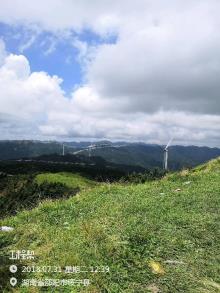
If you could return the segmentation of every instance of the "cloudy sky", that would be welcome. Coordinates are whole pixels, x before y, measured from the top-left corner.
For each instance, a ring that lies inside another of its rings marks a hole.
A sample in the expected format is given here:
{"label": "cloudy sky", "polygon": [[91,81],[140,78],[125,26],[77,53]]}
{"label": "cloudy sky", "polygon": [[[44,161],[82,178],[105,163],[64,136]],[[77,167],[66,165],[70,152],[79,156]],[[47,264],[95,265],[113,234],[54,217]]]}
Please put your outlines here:
{"label": "cloudy sky", "polygon": [[36,1],[24,0],[0,0],[0,139],[47,139],[70,140],[99,139],[142,141],[149,143],[165,143],[173,136],[177,144],[220,146],[220,0],[135,0],[40,0]]}

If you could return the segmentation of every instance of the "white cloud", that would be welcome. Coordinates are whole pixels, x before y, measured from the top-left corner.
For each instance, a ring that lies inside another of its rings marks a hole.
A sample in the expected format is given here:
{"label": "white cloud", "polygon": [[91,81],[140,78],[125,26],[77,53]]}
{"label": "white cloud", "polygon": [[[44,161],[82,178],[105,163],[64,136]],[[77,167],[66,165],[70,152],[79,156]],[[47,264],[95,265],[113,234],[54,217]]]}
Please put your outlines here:
{"label": "white cloud", "polygon": [[61,86],[62,80],[55,76],[50,76],[44,72],[31,72],[28,60],[22,55],[15,55],[11,54],[6,56],[2,66],[0,68],[0,114],[0,127],[3,138],[8,136],[7,132],[10,131],[14,138],[22,137],[61,138],[101,138],[133,140],[142,140],[155,143],[166,142],[167,138],[174,134],[176,142],[202,144],[217,145],[219,140],[220,126],[220,116],[215,115],[201,115],[189,113],[167,111],[169,112],[158,111],[153,114],[148,114],[141,112],[122,113],[120,110],[124,107],[123,100],[102,99],[96,91],[88,85],[77,88],[68,99],[62,90]]}
{"label": "white cloud", "polygon": [[[101,1],[96,0],[92,1],[83,0],[79,1],[67,0],[50,0],[44,1],[40,0],[34,3],[27,0],[2,0],[0,4],[0,20],[9,24],[19,23],[22,24],[36,23],[44,29],[55,31],[63,30],[72,28],[75,30],[79,31],[85,27],[93,27],[99,32],[105,34],[113,30],[116,24],[118,17],[115,20],[114,12],[119,6],[115,0],[115,4],[111,0]],[[108,7],[110,12],[108,12]]]}
{"label": "white cloud", "polygon": [[30,72],[30,68],[28,60],[22,55],[15,55],[11,54],[6,57],[4,62],[0,69],[0,112],[9,115],[14,115],[21,118],[37,120],[47,117],[47,111],[51,106],[56,109],[59,109],[59,103],[62,103],[64,98],[63,93],[60,87],[62,80],[55,76],[51,77],[46,72]]}
{"label": "white cloud", "polygon": [[22,53],[26,50],[30,48],[34,43],[36,40],[36,35],[32,35],[28,40],[19,46],[19,51]]}
{"label": "white cloud", "polygon": [[[127,107],[121,110],[154,112],[159,109],[170,110],[184,110],[203,113],[220,113],[219,101],[220,83],[220,62],[218,56],[220,48],[220,38],[218,37],[219,15],[212,10],[220,8],[216,1],[205,2],[201,0],[196,6],[194,1],[190,7],[186,4],[187,9],[183,10],[176,6],[159,9],[157,13],[153,10],[149,13],[139,11],[141,16],[130,14],[130,21],[119,28],[119,37],[116,44],[105,44],[98,47],[94,56],[87,69],[87,82],[91,84],[101,96],[107,98],[127,100]],[[125,14],[124,21],[128,19]]]}
{"label": "white cloud", "polygon": [[18,80],[27,78],[29,76],[30,72],[30,68],[29,63],[26,58],[22,55],[15,55],[11,54],[5,58],[5,62],[1,69],[1,81],[2,81],[9,78],[8,76],[10,76],[11,79],[18,79]]}
{"label": "white cloud", "polygon": [[0,67],[2,65],[5,59],[6,55],[5,42],[4,44],[3,40],[0,39]]}

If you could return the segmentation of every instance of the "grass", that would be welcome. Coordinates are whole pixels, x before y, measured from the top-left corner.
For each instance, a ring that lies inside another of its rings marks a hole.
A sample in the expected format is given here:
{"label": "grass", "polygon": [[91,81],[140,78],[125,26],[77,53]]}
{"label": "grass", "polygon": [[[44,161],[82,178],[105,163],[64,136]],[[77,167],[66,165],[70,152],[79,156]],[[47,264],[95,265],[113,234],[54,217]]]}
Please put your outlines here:
{"label": "grass", "polygon": [[[85,189],[76,196],[66,200],[49,201],[43,202],[36,208],[30,211],[21,212],[15,217],[5,219],[1,225],[14,226],[15,230],[9,233],[1,233],[1,245],[6,254],[11,249],[23,249],[34,250],[37,258],[30,263],[40,266],[46,265],[71,266],[97,267],[109,266],[110,272],[68,274],[60,273],[31,273],[36,278],[88,278],[92,281],[90,287],[63,287],[61,291],[54,292],[88,292],[131,293],[160,292],[209,293],[220,292],[219,253],[220,246],[219,227],[219,211],[220,163],[218,159],[194,170],[172,174],[161,180],[138,185],[102,184],[91,189]],[[41,292],[39,288],[26,289],[18,287],[16,292]],[[51,288],[45,291],[53,293]],[[40,175],[36,180],[42,180]],[[62,178],[68,182],[72,180]]]}
{"label": "grass", "polygon": [[38,174],[36,177],[36,181],[39,185],[40,184],[44,182],[53,183],[62,183],[66,185],[71,188],[74,188],[79,187],[83,189],[90,187],[94,187],[96,184],[95,182],[80,175],[66,172],[61,172],[59,173],[46,173]]}

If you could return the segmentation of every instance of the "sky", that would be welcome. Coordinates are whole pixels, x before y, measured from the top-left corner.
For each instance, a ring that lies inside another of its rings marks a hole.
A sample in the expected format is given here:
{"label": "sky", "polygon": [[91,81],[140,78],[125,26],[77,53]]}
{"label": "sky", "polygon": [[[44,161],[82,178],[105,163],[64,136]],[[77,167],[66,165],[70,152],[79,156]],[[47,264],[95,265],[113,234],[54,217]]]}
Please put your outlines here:
{"label": "sky", "polygon": [[106,139],[114,141],[120,140],[164,144],[173,136],[175,144],[190,145],[205,145],[213,147],[220,147],[220,39],[219,31],[220,23],[220,0],[135,0],[77,0],[0,0],[0,139],[81,140],[97,140]]}

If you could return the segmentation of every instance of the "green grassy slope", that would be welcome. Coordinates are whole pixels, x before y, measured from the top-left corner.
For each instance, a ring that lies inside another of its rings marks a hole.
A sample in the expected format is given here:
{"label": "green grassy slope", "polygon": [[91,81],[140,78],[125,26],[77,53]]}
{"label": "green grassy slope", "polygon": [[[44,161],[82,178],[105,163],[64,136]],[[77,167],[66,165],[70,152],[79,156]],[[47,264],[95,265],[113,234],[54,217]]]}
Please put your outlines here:
{"label": "green grassy slope", "polygon": [[12,215],[14,215],[19,211],[27,209],[32,209],[44,200],[49,200],[47,199],[55,200],[61,198],[67,198],[76,194],[80,191],[91,188],[98,185],[98,183],[94,181],[88,179],[76,173],[71,173],[63,172],[61,173],[44,173],[36,175],[25,175],[5,176],[0,179],[0,218]]}
{"label": "green grassy slope", "polygon": [[65,172],[61,172],[59,173],[46,173],[38,174],[36,177],[36,182],[40,184],[44,182],[55,183],[59,182],[60,183],[64,184],[71,188],[74,188],[79,187],[82,189],[84,189],[88,187],[92,187],[98,184],[93,181],[83,177],[81,175],[77,174],[69,173]]}
{"label": "green grassy slope", "polygon": [[[54,292],[108,292],[112,293],[123,292],[127,293],[152,292],[182,292],[186,293],[219,292],[220,288],[219,257],[220,242],[219,231],[220,165],[220,160],[215,160],[190,172],[186,171],[170,175],[162,180],[139,185],[103,184],[92,189],[83,191],[76,196],[66,200],[50,201],[44,202],[31,211],[19,213],[16,217],[6,218],[2,224],[14,227],[14,231],[6,233],[1,232],[1,245],[6,253],[11,249],[25,249],[34,250],[37,257],[31,264],[39,265],[73,266],[96,267],[109,266],[110,272],[68,274],[60,273],[33,273],[28,277],[43,278],[49,277],[56,278],[89,278],[91,282],[90,287],[66,287]],[[39,292],[40,288],[26,289],[20,287],[14,292]],[[9,277],[5,271],[5,281]],[[46,292],[53,292],[49,288]]]}

